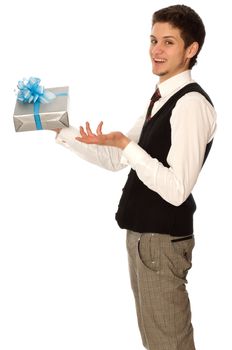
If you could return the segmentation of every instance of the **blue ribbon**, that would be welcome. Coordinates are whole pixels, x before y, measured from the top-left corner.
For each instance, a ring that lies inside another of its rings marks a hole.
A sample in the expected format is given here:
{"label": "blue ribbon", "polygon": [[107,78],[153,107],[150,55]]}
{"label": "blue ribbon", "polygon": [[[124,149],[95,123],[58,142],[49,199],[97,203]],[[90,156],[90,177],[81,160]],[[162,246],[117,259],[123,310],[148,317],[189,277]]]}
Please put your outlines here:
{"label": "blue ribbon", "polygon": [[34,103],[34,119],[36,127],[37,130],[41,130],[43,129],[39,112],[40,108],[40,103],[49,103],[58,96],[67,96],[67,93],[54,93],[50,91],[46,90],[45,92],[44,88],[40,84],[41,79],[34,77],[30,77],[28,80],[24,79],[20,81],[18,81],[18,88],[19,90],[17,96],[17,100],[21,103]]}
{"label": "blue ribbon", "polygon": [[43,129],[40,116],[39,113],[40,106],[40,102],[38,101],[37,100],[34,104],[34,119],[36,127],[37,130],[41,130]]}
{"label": "blue ribbon", "polygon": [[[43,130],[41,119],[39,113],[40,106],[40,102],[37,100],[38,101],[34,102],[34,119],[37,131],[38,130]],[[68,94],[64,92],[65,93],[58,93],[54,95],[58,96],[67,96]]]}

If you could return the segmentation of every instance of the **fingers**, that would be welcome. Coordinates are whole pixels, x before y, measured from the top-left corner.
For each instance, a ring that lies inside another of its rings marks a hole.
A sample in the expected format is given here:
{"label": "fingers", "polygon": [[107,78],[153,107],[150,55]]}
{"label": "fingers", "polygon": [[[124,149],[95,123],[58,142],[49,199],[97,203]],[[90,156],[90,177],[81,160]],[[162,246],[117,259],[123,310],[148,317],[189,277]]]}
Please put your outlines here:
{"label": "fingers", "polygon": [[89,122],[86,122],[85,126],[85,130],[83,126],[80,126],[80,135],[79,137],[75,137],[76,140],[86,143],[93,143],[98,144],[100,143],[100,139],[103,134],[102,133],[102,128],[103,122],[101,121],[98,126],[96,130],[96,134],[93,133],[91,129],[90,124]]}
{"label": "fingers", "polygon": [[94,134],[93,134],[91,129],[90,126],[89,122],[86,122],[86,127],[87,135],[90,136],[94,136]]}
{"label": "fingers", "polygon": [[80,126],[80,131],[81,137],[85,137],[92,136],[93,134],[90,127],[89,122],[86,122],[86,130],[82,127],[84,126]]}
{"label": "fingers", "polygon": [[[92,131],[90,127],[90,123],[88,122],[86,122],[86,131],[81,125],[80,128],[80,133],[82,137],[95,136],[96,136]],[[96,130],[96,134],[98,135],[102,135],[102,128],[103,122],[101,121],[98,126]]]}
{"label": "fingers", "polygon": [[101,121],[98,126],[96,131],[97,133],[97,135],[102,135],[102,130],[103,122]]}
{"label": "fingers", "polygon": [[60,133],[61,129],[62,128],[56,128],[54,129],[51,130],[55,132],[58,134]]}
{"label": "fingers", "polygon": [[80,131],[81,137],[87,137],[87,136],[86,132],[85,132],[83,127],[81,125],[80,127]]}

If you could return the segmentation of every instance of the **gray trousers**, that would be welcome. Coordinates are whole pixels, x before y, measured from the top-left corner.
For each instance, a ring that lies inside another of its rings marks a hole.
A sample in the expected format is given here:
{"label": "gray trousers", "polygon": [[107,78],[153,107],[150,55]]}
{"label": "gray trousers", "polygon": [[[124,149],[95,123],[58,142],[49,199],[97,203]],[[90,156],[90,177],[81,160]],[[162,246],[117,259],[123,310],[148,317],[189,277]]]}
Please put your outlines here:
{"label": "gray trousers", "polygon": [[148,233],[143,234],[130,231],[127,232],[127,246],[131,284],[135,299],[138,322],[141,335],[144,347],[150,350],[195,350],[191,320],[191,315],[190,304],[185,284],[187,283],[186,277],[189,269],[191,268],[192,250],[194,246],[194,239],[193,235],[185,237],[174,237],[166,234]]}

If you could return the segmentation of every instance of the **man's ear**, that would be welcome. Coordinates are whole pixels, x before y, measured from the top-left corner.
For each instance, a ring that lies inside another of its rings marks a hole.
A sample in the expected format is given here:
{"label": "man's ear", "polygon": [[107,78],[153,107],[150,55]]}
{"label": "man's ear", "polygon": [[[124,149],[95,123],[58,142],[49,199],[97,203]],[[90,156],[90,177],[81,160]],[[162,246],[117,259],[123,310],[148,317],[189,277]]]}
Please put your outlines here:
{"label": "man's ear", "polygon": [[198,42],[193,42],[187,49],[187,58],[191,58],[190,59],[196,55],[198,51],[199,47],[199,46]]}

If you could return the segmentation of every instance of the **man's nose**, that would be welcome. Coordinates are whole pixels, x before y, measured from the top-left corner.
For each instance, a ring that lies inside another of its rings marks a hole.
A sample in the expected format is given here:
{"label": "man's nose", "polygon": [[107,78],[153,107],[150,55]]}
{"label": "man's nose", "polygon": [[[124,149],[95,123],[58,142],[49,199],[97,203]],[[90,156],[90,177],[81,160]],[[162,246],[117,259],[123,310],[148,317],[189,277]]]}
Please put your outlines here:
{"label": "man's nose", "polygon": [[157,44],[153,46],[151,50],[152,54],[155,54],[163,52],[163,47],[162,43],[155,43]]}

